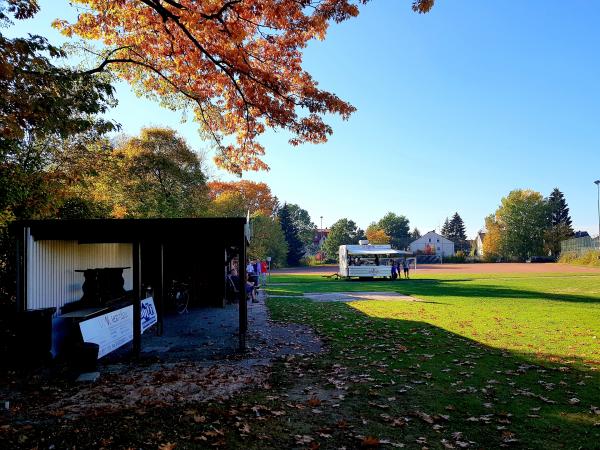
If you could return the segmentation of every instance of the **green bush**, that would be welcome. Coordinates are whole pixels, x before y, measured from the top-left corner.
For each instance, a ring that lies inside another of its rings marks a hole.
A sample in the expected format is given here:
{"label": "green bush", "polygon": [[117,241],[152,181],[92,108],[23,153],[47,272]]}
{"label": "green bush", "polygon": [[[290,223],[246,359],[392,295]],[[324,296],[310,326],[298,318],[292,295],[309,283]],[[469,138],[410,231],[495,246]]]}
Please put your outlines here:
{"label": "green bush", "polygon": [[443,258],[443,262],[448,263],[464,263],[466,260],[466,256],[464,252],[462,251],[458,251],[452,256],[447,256]]}
{"label": "green bush", "polygon": [[317,259],[316,255],[309,255],[311,256],[306,256],[301,259],[300,264],[303,266],[316,266],[320,265],[324,262],[322,261]]}

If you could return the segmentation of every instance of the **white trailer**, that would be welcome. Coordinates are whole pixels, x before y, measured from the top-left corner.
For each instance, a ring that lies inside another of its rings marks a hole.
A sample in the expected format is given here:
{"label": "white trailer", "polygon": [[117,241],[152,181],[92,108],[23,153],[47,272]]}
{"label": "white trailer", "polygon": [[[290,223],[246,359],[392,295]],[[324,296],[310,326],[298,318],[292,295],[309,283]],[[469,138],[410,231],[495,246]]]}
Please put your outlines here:
{"label": "white trailer", "polygon": [[339,248],[339,275],[346,278],[355,277],[367,278],[382,277],[391,278],[393,262],[397,265],[399,261],[413,255],[406,251],[392,249],[390,245],[372,245],[367,241],[359,241],[359,245],[341,245]]}

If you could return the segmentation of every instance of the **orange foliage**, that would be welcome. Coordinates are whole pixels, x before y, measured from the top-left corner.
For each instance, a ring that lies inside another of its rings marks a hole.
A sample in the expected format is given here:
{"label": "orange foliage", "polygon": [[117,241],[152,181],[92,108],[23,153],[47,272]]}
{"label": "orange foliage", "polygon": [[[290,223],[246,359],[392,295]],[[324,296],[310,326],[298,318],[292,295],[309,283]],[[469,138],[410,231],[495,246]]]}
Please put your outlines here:
{"label": "orange foliage", "polygon": [[376,227],[369,226],[366,231],[366,236],[370,244],[390,244],[390,238],[383,229]]}
{"label": "orange foliage", "polygon": [[486,259],[496,259],[501,253],[502,240],[501,242],[502,233],[500,223],[495,215],[491,215],[485,218],[486,234],[483,240],[483,254]]}
{"label": "orange foliage", "polygon": [[[202,129],[218,145],[217,164],[235,173],[245,170],[269,169],[261,158],[265,150],[256,140],[266,127],[287,129],[292,135],[289,142],[293,145],[325,142],[333,129],[322,120],[326,114],[337,114],[346,120],[355,108],[332,93],[319,89],[316,82],[302,67],[302,51],[311,39],[324,39],[330,21],[339,22],[358,15],[358,5],[369,0],[206,0],[71,0],[86,7],[74,24],[60,19],[53,24],[68,36],[75,34],[87,39],[102,41],[107,47],[102,64],[92,72],[112,67],[118,75],[139,89],[174,107],[180,107],[190,104]],[[415,0],[413,6],[414,11],[425,12],[431,8],[434,0]],[[232,143],[224,142],[224,136],[236,136]]]}
{"label": "orange foliage", "polygon": [[228,182],[214,181],[208,183],[209,193],[211,200],[218,203],[219,198],[229,197],[235,194],[235,197],[239,197],[244,211],[249,210],[251,214],[259,213],[268,216],[272,216],[277,208],[278,202],[277,198],[273,196],[269,187],[266,183],[243,180],[237,182]]}

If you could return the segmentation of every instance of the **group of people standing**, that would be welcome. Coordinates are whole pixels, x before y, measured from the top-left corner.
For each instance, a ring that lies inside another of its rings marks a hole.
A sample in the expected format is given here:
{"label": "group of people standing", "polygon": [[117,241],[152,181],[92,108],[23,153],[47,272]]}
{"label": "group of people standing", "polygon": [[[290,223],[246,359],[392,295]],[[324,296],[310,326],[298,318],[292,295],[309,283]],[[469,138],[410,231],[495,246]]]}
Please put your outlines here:
{"label": "group of people standing", "polygon": [[[253,260],[249,260],[246,266],[246,299],[250,299],[253,303],[257,303],[257,290],[261,285],[266,284],[267,279],[268,265],[267,261]],[[239,281],[238,261],[236,259],[231,262],[227,269],[228,286],[233,293],[237,292],[236,286],[237,288]]]}
{"label": "group of people standing", "polygon": [[409,278],[410,264],[408,258],[403,258],[405,259],[398,260],[397,263],[394,260],[391,267],[391,276],[392,280],[394,280],[401,277],[401,270],[403,270],[405,280]]}
{"label": "group of people standing", "polygon": [[256,292],[259,286],[266,283],[267,272],[268,270],[268,266],[266,261],[254,260],[250,260],[246,267],[246,273],[247,277],[246,290],[248,295],[251,299],[253,303],[257,303]]}
{"label": "group of people standing", "polygon": [[250,260],[246,267],[246,272],[248,276],[248,280],[254,283],[257,287],[262,284],[266,284],[266,279],[268,268],[267,262],[258,260]]}

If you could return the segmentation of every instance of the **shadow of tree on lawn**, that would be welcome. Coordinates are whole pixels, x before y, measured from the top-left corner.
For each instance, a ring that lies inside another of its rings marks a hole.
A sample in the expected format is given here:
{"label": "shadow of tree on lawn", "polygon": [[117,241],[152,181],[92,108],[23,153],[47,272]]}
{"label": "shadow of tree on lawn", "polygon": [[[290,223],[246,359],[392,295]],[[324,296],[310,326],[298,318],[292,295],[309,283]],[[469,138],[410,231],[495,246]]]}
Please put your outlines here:
{"label": "shadow of tree on lawn", "polygon": [[[594,448],[600,440],[600,426],[594,426],[600,419],[591,408],[600,406],[600,364],[572,357],[568,363],[553,355],[533,355],[494,348],[424,322],[389,318],[372,317],[356,309],[350,304],[316,304],[306,300],[286,299],[270,299],[269,304],[275,320],[301,321],[314,327],[328,342],[329,352],[321,358],[321,364],[346,366],[355,385],[340,410],[351,419],[367,420],[364,432],[379,436],[390,436],[399,442],[414,443],[422,436],[434,448],[441,448],[441,439],[458,448],[456,441],[473,441],[475,448],[495,448],[509,445],[528,448]],[[390,418],[413,418],[398,430],[391,425]]]}
{"label": "shadow of tree on lawn", "polygon": [[[517,287],[490,284],[480,285],[468,284],[479,279],[468,279],[470,278],[452,279],[419,278],[415,279],[392,281],[328,281],[316,282],[310,285],[286,286],[286,295],[292,295],[305,292],[377,292],[394,292],[414,296],[431,296],[480,298],[507,299],[540,299],[566,302],[589,303],[600,303],[600,295],[585,295],[565,293],[557,293],[529,290]],[[310,286],[309,290],[304,286]],[[271,294],[276,295],[275,291]]]}

